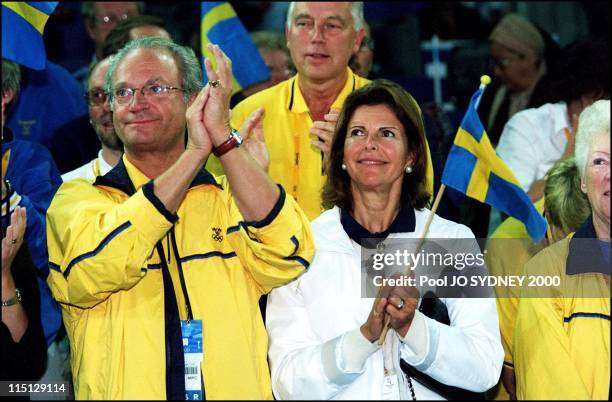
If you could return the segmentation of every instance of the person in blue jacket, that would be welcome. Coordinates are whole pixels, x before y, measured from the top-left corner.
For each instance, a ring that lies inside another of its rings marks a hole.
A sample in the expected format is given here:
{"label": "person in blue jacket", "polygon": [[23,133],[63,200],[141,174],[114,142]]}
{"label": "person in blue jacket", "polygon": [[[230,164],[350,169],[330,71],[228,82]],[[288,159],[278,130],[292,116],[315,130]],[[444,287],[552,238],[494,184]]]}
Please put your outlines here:
{"label": "person in blue jacket", "polygon": [[46,211],[54,195],[62,181],[58,170],[48,150],[42,145],[32,142],[15,139],[11,129],[5,126],[5,119],[7,112],[19,94],[20,69],[17,64],[3,59],[2,64],[2,227],[6,228],[10,222],[10,214],[17,206],[26,207],[27,213],[26,242],[31,253],[33,262],[37,269],[37,278],[40,292],[42,324],[48,347],[53,342],[61,326],[61,314],[58,304],[52,297],[46,281],[49,272],[45,220]]}
{"label": "person in blue jacket", "polygon": [[78,81],[64,68],[47,60],[46,69],[38,71],[20,65],[22,75],[20,96],[14,100],[10,116],[7,116],[6,126],[12,130],[15,139],[31,141],[41,143],[49,149],[58,128],[79,116],[87,115],[88,111],[83,94],[83,90]]}

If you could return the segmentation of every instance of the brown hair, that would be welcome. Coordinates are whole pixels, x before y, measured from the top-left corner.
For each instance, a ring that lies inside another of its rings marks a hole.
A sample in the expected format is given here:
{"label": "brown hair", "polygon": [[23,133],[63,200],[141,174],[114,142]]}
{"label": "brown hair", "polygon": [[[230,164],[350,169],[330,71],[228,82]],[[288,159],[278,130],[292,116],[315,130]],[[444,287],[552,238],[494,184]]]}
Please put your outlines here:
{"label": "brown hair", "polygon": [[426,206],[429,200],[430,196],[426,189],[426,171],[427,153],[424,126],[420,107],[414,98],[398,84],[384,79],[378,79],[350,94],[346,100],[337,122],[330,153],[330,159],[327,168],[327,180],[322,193],[322,200],[324,207],[329,208],[336,206],[351,211],[353,207],[353,199],[350,188],[351,179],[346,171],[341,168],[344,158],[344,145],[350,120],[357,108],[364,105],[387,105],[394,113],[403,126],[407,138],[408,150],[413,156],[412,172],[404,177],[400,202],[403,207],[410,207],[420,209]]}

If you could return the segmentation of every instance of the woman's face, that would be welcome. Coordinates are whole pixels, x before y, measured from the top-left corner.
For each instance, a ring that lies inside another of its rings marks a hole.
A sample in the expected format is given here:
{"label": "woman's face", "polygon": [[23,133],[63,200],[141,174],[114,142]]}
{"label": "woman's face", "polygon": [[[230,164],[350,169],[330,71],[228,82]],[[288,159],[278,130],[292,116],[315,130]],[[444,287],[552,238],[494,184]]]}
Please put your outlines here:
{"label": "woman's face", "polygon": [[537,57],[533,54],[525,54],[519,53],[503,45],[493,42],[490,48],[490,54],[494,74],[510,92],[519,92],[527,89],[534,84],[538,77],[538,71],[539,69]]}
{"label": "woman's face", "polygon": [[595,138],[590,146],[585,168],[581,183],[582,191],[586,193],[592,209],[594,222],[607,225],[609,227],[610,221],[610,137],[608,132],[608,135],[600,135]]}
{"label": "woman's face", "polygon": [[358,106],[349,121],[344,146],[344,162],[353,185],[360,189],[387,192],[394,186],[400,191],[405,167],[412,164],[412,157],[409,153],[405,129],[392,110],[386,104]]}

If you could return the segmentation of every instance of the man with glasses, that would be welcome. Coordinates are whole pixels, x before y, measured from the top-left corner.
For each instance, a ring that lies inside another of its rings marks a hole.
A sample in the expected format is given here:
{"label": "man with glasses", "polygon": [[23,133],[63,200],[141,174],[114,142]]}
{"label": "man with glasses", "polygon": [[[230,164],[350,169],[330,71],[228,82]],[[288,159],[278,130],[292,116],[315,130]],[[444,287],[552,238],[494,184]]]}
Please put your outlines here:
{"label": "man with glasses", "polygon": [[[111,155],[116,152],[120,156],[123,147],[115,134],[112,125],[112,117],[108,104],[103,108],[105,96],[103,89],[105,71],[109,68],[107,60],[95,78],[92,78],[93,70],[99,65],[95,63],[89,66],[88,77],[85,87],[85,98],[89,106],[89,113],[72,120],[56,130],[51,142],[49,149],[57,164],[58,168],[63,175],[74,170],[80,172],[63,176],[65,181],[88,172],[86,176],[91,176],[92,169],[99,165],[101,174],[105,174],[118,160]],[[107,36],[103,45],[103,59],[116,53],[128,42],[133,39],[146,36],[158,36],[171,39],[169,33],[163,28],[164,23],[161,18],[148,15],[140,15],[125,19],[114,28]],[[101,150],[106,158],[99,158]],[[91,79],[97,81],[92,84]],[[102,150],[99,149],[102,141]]]}
{"label": "man with glasses", "polygon": [[104,79],[110,63],[110,57],[107,57],[90,68],[89,79],[85,96],[89,107],[89,121],[101,143],[101,147],[96,158],[80,167],[62,175],[62,180],[65,182],[77,178],[83,178],[94,181],[97,176],[106,175],[118,162],[123,150],[123,145],[115,131],[107,95],[104,91]]}
{"label": "man with glasses", "polygon": [[[304,214],[282,187],[274,184],[241,144],[240,134],[229,126],[232,77],[230,59],[215,45],[208,45],[218,64],[216,72],[207,58],[205,66],[210,83],[202,88],[202,70],[193,50],[155,36],[130,41],[111,60],[105,79],[115,129],[125,148],[117,166],[93,183],[78,179],[63,184],[53,200],[47,214],[51,274],[48,283],[60,304],[73,351],[71,358],[76,399],[273,399],[267,361],[267,336],[257,303],[261,295],[296,278],[309,264],[314,252],[311,230]],[[219,158],[228,177],[215,177],[202,168],[211,151]],[[242,131],[245,135],[261,120],[261,111],[253,114]]]}
{"label": "man with glasses", "polygon": [[[83,1],[81,7],[81,12],[87,33],[94,43],[95,47],[95,52],[90,63],[95,63],[103,58],[103,47],[106,37],[115,26],[120,22],[127,19],[131,16],[141,15],[144,11],[144,2],[97,2]],[[89,66],[83,66],[72,75],[86,87],[87,74]]]}

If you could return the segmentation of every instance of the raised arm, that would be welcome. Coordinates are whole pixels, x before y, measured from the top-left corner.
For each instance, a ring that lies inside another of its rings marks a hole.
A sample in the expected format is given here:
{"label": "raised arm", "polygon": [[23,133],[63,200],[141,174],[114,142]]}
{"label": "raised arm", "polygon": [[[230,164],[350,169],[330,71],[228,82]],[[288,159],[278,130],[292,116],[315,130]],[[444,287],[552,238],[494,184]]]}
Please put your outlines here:
{"label": "raised arm", "polygon": [[[238,208],[245,219],[249,221],[258,221],[264,219],[272,210],[280,196],[280,192],[278,188],[264,170],[242,146],[231,150],[224,154],[219,158],[232,189]],[[230,132],[230,116],[229,105],[231,94],[232,78],[231,61],[217,45],[210,44],[209,48],[216,58],[218,69],[214,71],[210,60],[205,59],[205,66],[208,78],[212,82],[218,80],[220,85],[210,88],[210,96],[204,107],[201,115],[194,116],[190,121],[190,129],[198,128],[196,123],[201,121],[201,129],[209,133],[212,144],[217,147],[228,139]]]}

